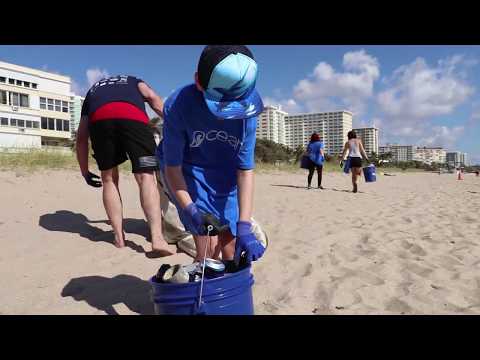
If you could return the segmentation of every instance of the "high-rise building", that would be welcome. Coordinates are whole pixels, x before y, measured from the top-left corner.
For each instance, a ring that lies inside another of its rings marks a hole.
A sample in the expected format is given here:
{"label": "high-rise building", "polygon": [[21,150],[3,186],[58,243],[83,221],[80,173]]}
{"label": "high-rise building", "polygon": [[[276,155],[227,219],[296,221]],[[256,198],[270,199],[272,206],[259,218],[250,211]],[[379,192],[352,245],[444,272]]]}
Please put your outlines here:
{"label": "high-rise building", "polygon": [[0,148],[39,148],[43,146],[67,146],[71,137],[71,128],[70,124],[71,118],[70,111],[71,81],[69,77],[0,61]]}
{"label": "high-rise building", "polygon": [[467,153],[459,152],[447,152],[446,155],[446,161],[448,165],[453,167],[468,166],[468,164]]}
{"label": "high-rise building", "polygon": [[378,136],[378,129],[374,127],[368,128],[358,128],[354,129],[357,135],[362,141],[367,155],[371,155],[374,151],[377,155],[379,151]]}
{"label": "high-rise building", "polygon": [[395,162],[400,162],[413,161],[416,148],[415,146],[411,145],[388,144],[384,146],[379,146],[379,154],[384,154],[391,153],[392,157],[390,161]]}
{"label": "high-rise building", "polygon": [[74,95],[70,97],[70,104],[71,124],[72,132],[78,130],[79,122],[80,124],[81,115],[81,111],[85,98],[80,96]]}
{"label": "high-rise building", "polygon": [[288,114],[281,110],[281,106],[276,107],[274,106],[265,106],[264,111],[259,115],[258,119],[258,123],[256,133],[258,139],[266,139],[281,144],[286,145],[285,132],[285,118]]}
{"label": "high-rise building", "polygon": [[422,162],[427,164],[438,163],[442,163],[440,164],[446,163],[446,152],[443,148],[439,147],[417,147],[414,156],[414,160]]}
{"label": "high-rise building", "polygon": [[343,149],[344,144],[347,140],[347,134],[352,128],[353,114],[348,111],[337,111],[335,112],[309,113],[286,115],[285,119],[285,133],[286,145],[292,148],[298,147],[299,145],[306,146],[310,139],[311,134],[315,132],[319,134],[324,142],[325,148],[325,152],[332,155],[341,153]]}

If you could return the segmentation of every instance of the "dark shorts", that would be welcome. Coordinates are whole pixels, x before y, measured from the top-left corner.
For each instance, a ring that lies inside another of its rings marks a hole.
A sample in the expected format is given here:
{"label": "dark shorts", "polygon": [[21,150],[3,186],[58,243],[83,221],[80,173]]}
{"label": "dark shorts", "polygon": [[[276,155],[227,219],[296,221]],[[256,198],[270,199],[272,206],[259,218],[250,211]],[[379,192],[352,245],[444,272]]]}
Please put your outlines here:
{"label": "dark shorts", "polygon": [[353,167],[360,168],[362,167],[362,158],[358,157],[351,157],[350,160],[350,167],[353,168]]}
{"label": "dark shorts", "polygon": [[117,166],[129,159],[131,161],[133,173],[139,173],[158,169],[158,164],[155,154],[156,146],[152,132],[148,125],[142,122],[124,119],[113,119],[111,120],[100,120],[89,124],[90,137],[94,154],[93,155],[101,171],[108,170]]}

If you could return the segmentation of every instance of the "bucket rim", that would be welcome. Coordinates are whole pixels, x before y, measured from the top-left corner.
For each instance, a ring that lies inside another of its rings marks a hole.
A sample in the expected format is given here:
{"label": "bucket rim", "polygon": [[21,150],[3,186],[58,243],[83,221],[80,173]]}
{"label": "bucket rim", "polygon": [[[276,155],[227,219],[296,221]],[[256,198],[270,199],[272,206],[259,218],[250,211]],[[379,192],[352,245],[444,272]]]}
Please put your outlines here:
{"label": "bucket rim", "polygon": [[[203,283],[213,284],[216,282],[220,282],[224,281],[228,278],[233,279],[231,278],[239,277],[243,275],[248,272],[249,274],[251,269],[251,264],[249,266],[237,272],[233,273],[226,273],[222,276],[215,278],[209,279],[205,279]],[[149,278],[149,283],[154,284],[157,286],[163,286],[167,288],[170,287],[183,288],[194,287],[198,286],[198,282],[178,283],[161,283],[154,281],[155,275]]]}

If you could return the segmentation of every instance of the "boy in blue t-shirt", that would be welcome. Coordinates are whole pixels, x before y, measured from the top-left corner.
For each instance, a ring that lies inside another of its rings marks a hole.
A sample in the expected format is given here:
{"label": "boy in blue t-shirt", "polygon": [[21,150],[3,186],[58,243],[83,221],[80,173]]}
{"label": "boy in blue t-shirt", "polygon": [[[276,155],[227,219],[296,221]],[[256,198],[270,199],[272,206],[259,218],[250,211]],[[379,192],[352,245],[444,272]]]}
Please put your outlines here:
{"label": "boy in blue t-shirt", "polygon": [[[180,218],[186,229],[194,235],[197,252],[196,260],[203,259],[206,247],[206,257],[218,258],[221,250],[224,261],[234,259],[237,263],[244,252],[247,262],[255,261],[262,256],[265,249],[254,235],[251,222],[253,202],[255,132],[257,124],[257,115],[263,111],[263,103],[255,88],[257,73],[257,65],[250,50],[244,46],[206,46],[201,55],[195,77],[195,83],[181,88],[168,97],[164,107],[163,139],[157,150],[161,172],[173,201],[178,210]],[[210,215],[218,219],[221,225],[229,229],[219,233],[207,247],[207,226],[212,223]]]}

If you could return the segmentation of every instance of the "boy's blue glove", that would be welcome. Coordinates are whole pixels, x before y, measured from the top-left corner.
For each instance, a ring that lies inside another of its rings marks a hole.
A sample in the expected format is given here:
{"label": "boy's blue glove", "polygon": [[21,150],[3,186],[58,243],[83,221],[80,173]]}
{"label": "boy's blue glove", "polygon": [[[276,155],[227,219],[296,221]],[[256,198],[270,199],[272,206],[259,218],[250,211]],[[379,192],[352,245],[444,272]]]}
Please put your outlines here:
{"label": "boy's blue glove", "polygon": [[234,260],[237,267],[243,252],[245,252],[245,257],[248,264],[261,258],[265,251],[265,249],[260,242],[253,233],[252,229],[252,225],[250,222],[240,221],[237,224],[237,233],[235,245],[235,251]]}
{"label": "boy's blue glove", "polygon": [[[185,211],[189,217],[199,235],[206,235],[215,236],[224,230],[228,229],[228,225],[222,225],[218,219],[213,215],[209,213],[203,213],[193,202],[185,208]],[[210,233],[208,230],[210,227]]]}

